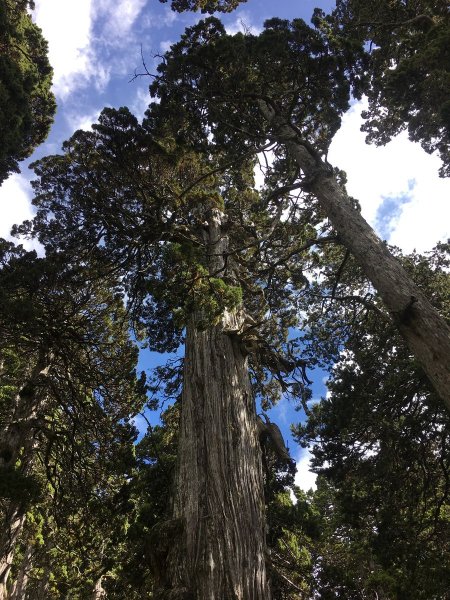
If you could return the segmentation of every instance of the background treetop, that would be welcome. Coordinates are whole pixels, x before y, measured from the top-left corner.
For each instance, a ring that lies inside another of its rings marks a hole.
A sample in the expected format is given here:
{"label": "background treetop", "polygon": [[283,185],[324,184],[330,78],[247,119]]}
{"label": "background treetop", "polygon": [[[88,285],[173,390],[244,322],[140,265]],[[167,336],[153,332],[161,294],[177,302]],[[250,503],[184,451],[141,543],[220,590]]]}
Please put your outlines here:
{"label": "background treetop", "polygon": [[410,139],[420,143],[428,153],[438,152],[443,163],[440,172],[441,176],[450,176],[450,102],[447,95],[450,84],[450,18],[447,1],[443,0],[436,2],[421,0],[410,2],[400,0],[371,3],[358,0],[338,0],[335,9],[327,16],[324,11],[316,9],[313,21],[328,37],[335,49],[346,48],[349,43],[364,44],[366,59],[362,69],[359,63],[349,63],[349,69],[364,80],[363,90],[369,101],[368,110],[363,113],[365,122],[362,128],[368,134],[367,141],[384,145],[406,127]]}
{"label": "background treetop", "polygon": [[[171,4],[172,9],[179,12],[200,10],[203,13],[209,13],[211,14],[217,11],[220,12],[230,12],[237,8],[242,3],[247,0],[170,0]],[[159,0],[163,3],[167,3],[169,0]]]}
{"label": "background treetop", "polygon": [[20,0],[5,0],[0,7],[0,31],[1,37],[0,74],[0,184],[10,173],[19,171],[18,163],[31,155],[35,148],[44,141],[48,134],[56,108],[55,99],[51,90],[52,78],[52,69],[48,60],[48,46],[39,28],[32,21],[27,9],[35,5],[31,2]]}

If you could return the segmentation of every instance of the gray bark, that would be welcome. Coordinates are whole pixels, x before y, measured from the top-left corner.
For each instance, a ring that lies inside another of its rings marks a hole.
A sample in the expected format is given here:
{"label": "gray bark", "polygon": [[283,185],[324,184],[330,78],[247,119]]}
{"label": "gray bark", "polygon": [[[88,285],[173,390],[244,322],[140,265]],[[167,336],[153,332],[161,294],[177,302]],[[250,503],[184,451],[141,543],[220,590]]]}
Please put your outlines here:
{"label": "gray bark", "polygon": [[103,575],[99,577],[95,583],[92,593],[91,600],[101,600],[105,598],[106,598],[106,592],[102,585]]}
{"label": "gray bark", "polygon": [[[39,355],[37,361],[26,382],[16,396],[11,420],[0,434],[0,469],[14,467],[20,457],[22,471],[26,472],[30,464],[34,442],[31,432],[31,425],[36,417],[42,396],[37,393],[39,384],[48,374],[50,360],[46,352],[42,351]],[[15,548],[25,522],[25,513],[23,503],[12,499],[6,508],[0,535],[0,600],[4,600],[7,596],[7,585]]]}
{"label": "gray bark", "polygon": [[26,551],[21,564],[17,577],[12,586],[9,598],[9,600],[26,600],[27,583],[28,585],[29,574],[32,567],[33,547],[31,544],[29,544]]}
{"label": "gray bark", "polygon": [[1,537],[3,550],[0,559],[0,600],[6,600],[8,597],[8,581],[11,570],[14,554],[16,544],[25,523],[25,514],[21,511],[19,506],[8,507],[5,516],[6,525]]}
{"label": "gray bark", "polygon": [[265,102],[261,101],[260,108],[264,116],[271,124],[275,138],[285,146],[300,168],[309,182],[309,188],[316,197],[323,211],[336,231],[341,241],[352,253],[378,293],[410,349],[422,367],[435,390],[450,411],[450,329],[444,320],[411,279],[402,266],[351,203],[344,191],[330,171],[330,166],[326,164],[303,143],[294,129]]}
{"label": "gray bark", "polygon": [[[168,559],[170,592],[167,597],[203,600],[266,600],[270,598],[265,567],[265,530],[263,485],[255,406],[250,386],[247,361],[234,337],[227,334],[227,330],[236,331],[243,326],[243,314],[239,311],[223,314],[222,322],[201,332],[197,327],[198,315],[193,317],[187,327],[179,448],[173,511],[174,521],[180,524],[180,541],[174,541]],[[222,266],[226,240],[221,235],[221,215],[217,210],[209,219],[210,273],[216,273]]]}

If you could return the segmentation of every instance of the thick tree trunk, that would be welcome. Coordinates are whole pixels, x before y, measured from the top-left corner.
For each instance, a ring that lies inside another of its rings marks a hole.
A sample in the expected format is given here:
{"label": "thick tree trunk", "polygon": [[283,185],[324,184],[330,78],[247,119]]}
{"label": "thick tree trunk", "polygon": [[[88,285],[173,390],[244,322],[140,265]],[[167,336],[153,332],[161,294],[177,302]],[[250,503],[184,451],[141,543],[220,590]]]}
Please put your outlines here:
{"label": "thick tree trunk", "polygon": [[[173,512],[174,521],[179,523],[180,541],[175,541],[169,556],[169,597],[203,600],[268,600],[270,596],[265,569],[265,534],[264,501],[260,449],[258,441],[255,405],[250,386],[247,361],[236,339],[226,332],[239,330],[242,324],[242,313],[236,312],[224,314],[221,323],[202,331],[197,328],[198,319],[194,316],[187,326],[179,449]],[[210,220],[209,243],[212,274],[220,268],[225,241],[220,236],[220,213],[216,212]]]}
{"label": "thick tree trunk", "polygon": [[9,506],[6,511],[5,518],[5,528],[1,535],[2,549],[2,555],[0,558],[0,600],[6,600],[8,597],[8,582],[17,541],[23,528],[25,521],[25,515],[18,504],[14,503],[14,506]]}
{"label": "thick tree trunk", "polygon": [[29,544],[26,551],[21,564],[17,577],[12,586],[9,598],[9,600],[25,600],[27,587],[29,576],[30,571],[32,567],[33,547],[31,544]]}
{"label": "thick tree trunk", "polygon": [[[42,379],[47,375],[49,367],[49,358],[46,352],[42,351],[29,377],[15,398],[15,403],[11,421],[0,434],[0,477],[1,470],[14,468],[19,458],[21,463],[21,472],[25,473],[29,467],[32,456],[34,442],[31,432],[31,425],[37,414],[42,395],[37,394],[37,389]],[[6,508],[0,533],[0,600],[6,598],[7,584],[16,545],[25,521],[25,512],[23,504],[20,500],[11,500]]]}
{"label": "thick tree trunk", "polygon": [[309,181],[310,190],[316,196],[323,211],[330,221],[342,242],[352,253],[377,291],[411,350],[423,368],[435,390],[450,411],[450,329],[444,320],[410,278],[398,260],[394,257],[361,215],[353,206],[326,164],[316,156],[302,143],[294,129],[270,107],[264,102],[260,102],[260,107],[264,115],[271,123],[275,137],[284,144]]}

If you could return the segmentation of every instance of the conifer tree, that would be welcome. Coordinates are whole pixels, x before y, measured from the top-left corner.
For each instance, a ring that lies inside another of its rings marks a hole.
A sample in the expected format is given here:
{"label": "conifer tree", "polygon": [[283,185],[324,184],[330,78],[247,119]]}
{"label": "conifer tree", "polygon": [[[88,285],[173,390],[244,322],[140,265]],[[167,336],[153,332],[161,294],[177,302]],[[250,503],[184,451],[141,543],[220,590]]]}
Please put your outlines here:
{"label": "conifer tree", "polygon": [[347,195],[333,168],[326,161],[327,145],[339,126],[341,113],[348,107],[350,89],[358,98],[364,89],[357,68],[358,61],[364,61],[358,46],[339,53],[323,32],[309,28],[303,21],[296,19],[292,23],[276,19],[267,22],[265,31],[260,36],[246,35],[227,36],[218,19],[210,18],[187,30],[181,41],[172,47],[159,67],[151,89],[171,111],[177,106],[191,120],[190,133],[202,128],[233,161],[238,161],[272,143],[276,154],[276,171],[279,182],[296,184],[316,197],[321,215],[329,220],[341,243],[352,253],[379,294],[397,326],[421,364],[444,403],[450,408],[450,375],[448,357],[450,350],[450,334],[449,327],[362,217],[354,202]]}
{"label": "conifer tree", "polygon": [[[407,599],[446,598],[449,581],[449,457],[448,452],[449,420],[446,412],[393,325],[385,317],[376,298],[367,299],[367,307],[351,305],[355,290],[361,290],[361,280],[350,267],[337,286],[337,295],[341,300],[321,311],[315,312],[311,343],[317,356],[329,356],[331,344],[342,349],[330,374],[328,397],[312,407],[306,424],[297,427],[296,434],[303,445],[311,444],[313,469],[320,474],[314,502],[320,521],[321,539],[317,546],[315,593],[322,599],[338,596],[348,598],[370,597]],[[401,259],[406,268],[449,320],[449,244],[441,244],[426,256],[414,254]],[[325,276],[321,284],[323,293],[330,289],[330,280]]]}
{"label": "conifer tree", "polygon": [[[301,325],[300,300],[308,293],[309,275],[318,264],[320,249],[331,244],[343,245],[356,256],[382,297],[398,326],[420,355],[414,336],[425,329],[430,335],[423,362],[429,366],[429,353],[434,352],[430,375],[444,399],[448,391],[445,362],[446,327],[396,261],[361,218],[355,201],[347,197],[342,186],[343,177],[322,159],[348,105],[350,88],[358,92],[359,80],[347,71],[348,57],[335,54],[324,36],[298,19],[291,23],[274,19],[260,36],[227,36],[218,20],[210,19],[190,29],[166,56],[151,90],[161,101],[150,106],[141,124],[125,109],[105,109],[91,132],[78,132],[63,146],[63,153],[36,162],[35,203],[38,210],[36,219],[18,230],[35,234],[49,251],[61,251],[76,258],[81,251],[95,258],[100,278],[112,268],[127,291],[128,309],[137,335],[147,338],[150,349],[172,351],[185,342],[179,441],[170,516],[157,525],[162,544],[154,591],[161,598],[217,597],[270,598],[270,590],[266,575],[263,479],[255,397],[268,406],[280,393],[291,394],[306,406],[308,377],[298,341],[287,338],[290,330]],[[252,178],[257,156],[271,148],[276,160],[265,168],[265,187],[257,193]]]}
{"label": "conifer tree", "polygon": [[31,155],[34,150],[47,136],[56,109],[55,98],[51,91],[52,71],[47,55],[47,44],[42,35],[41,31],[32,21],[28,8],[33,6],[33,2],[28,0],[4,0],[0,6],[0,184],[12,172],[18,172],[18,163]]}
{"label": "conifer tree", "polygon": [[[160,524],[161,537],[169,539],[157,593],[196,594],[199,598],[235,594],[241,597],[268,598],[269,591],[265,570],[264,499],[255,399],[258,394],[267,405],[283,392],[306,397],[305,367],[294,340],[287,341],[288,329],[298,323],[293,298],[305,289],[305,277],[298,261],[311,247],[336,241],[324,231],[315,230],[321,216],[309,213],[306,223],[302,216],[303,198],[290,196],[290,185],[258,194],[253,186],[253,162],[245,161],[222,172],[218,154],[201,131],[194,140],[195,149],[185,137],[190,131],[178,125],[182,112],[167,121],[155,103],[141,125],[126,109],[105,109],[91,132],[78,132],[64,145],[64,154],[44,159],[34,166],[40,177],[35,186],[38,215],[32,227],[46,246],[74,254],[82,248],[114,265],[126,287],[136,332],[147,337],[150,348],[169,352],[185,341],[185,350],[180,437],[171,518]],[[283,219],[283,211],[289,211],[290,219]]]}
{"label": "conifer tree", "polygon": [[[100,443],[99,430],[102,418],[106,414],[113,424],[129,418],[139,407],[139,397],[134,370],[137,351],[130,342],[127,329],[128,323],[123,310],[119,285],[110,277],[108,287],[85,266],[77,266],[58,255],[49,255],[44,259],[37,259],[34,252],[28,253],[2,240],[1,249],[2,267],[0,271],[2,316],[0,323],[2,334],[1,352],[2,360],[1,386],[2,392],[0,411],[3,426],[0,435],[0,457],[2,529],[0,539],[0,597],[4,598],[16,546],[25,523],[27,509],[39,495],[39,484],[33,474],[40,460],[47,478],[55,488],[68,470],[75,478],[87,468],[88,450],[79,453],[77,447],[81,435],[89,436],[87,443]],[[107,426],[103,441],[112,433]]]}

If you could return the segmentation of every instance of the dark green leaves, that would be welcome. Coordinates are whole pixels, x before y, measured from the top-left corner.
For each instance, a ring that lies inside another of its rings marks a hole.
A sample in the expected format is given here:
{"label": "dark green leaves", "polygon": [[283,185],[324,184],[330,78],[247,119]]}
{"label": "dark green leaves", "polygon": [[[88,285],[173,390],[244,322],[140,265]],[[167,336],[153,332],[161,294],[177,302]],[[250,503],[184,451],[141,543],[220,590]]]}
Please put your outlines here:
{"label": "dark green leaves", "polygon": [[257,102],[262,99],[275,105],[299,130],[300,135],[316,145],[318,150],[325,150],[340,123],[340,115],[348,108],[349,86],[345,74],[345,65],[340,56],[331,52],[323,36],[299,19],[288,21],[273,19],[266,22],[264,31],[258,36],[238,34],[229,37],[218,20],[210,18],[187,30],[180,42],[167,53],[165,62],[159,68],[160,76],[153,82],[152,91],[168,104],[175,103],[184,110],[189,111],[189,126],[191,131],[195,123],[206,132],[211,130],[218,145],[244,153],[265,144],[269,136]]}
{"label": "dark green leaves", "polygon": [[[247,0],[171,0],[171,8],[177,12],[201,10],[202,13],[209,13],[211,14],[217,11],[220,12],[230,12],[236,8],[241,3],[245,2]],[[160,0],[160,2],[164,3],[168,2],[168,0]]]}
{"label": "dark green leaves", "polygon": [[448,177],[450,166],[449,142],[450,136],[448,91],[450,87],[450,21],[447,1],[418,0],[414,2],[394,1],[366,2],[362,0],[338,0],[335,11],[327,17],[320,11],[316,11],[314,21],[327,36],[336,52],[351,46],[358,49],[359,55],[364,45],[365,55],[360,63],[349,55],[348,69],[358,96],[363,91],[369,98],[369,107],[363,116],[367,119],[362,129],[368,133],[368,140],[382,145],[407,127],[410,139],[419,142],[428,153],[438,151],[443,162],[440,174]]}
{"label": "dark green leaves", "polygon": [[47,58],[47,45],[39,29],[32,21],[27,11],[27,2],[17,2],[17,0],[5,0],[0,7],[0,35],[2,42],[2,49],[0,57],[0,184],[11,172],[18,171],[18,162],[28,157],[38,145],[44,141],[48,133],[56,108],[54,96],[51,91],[52,71]]}

